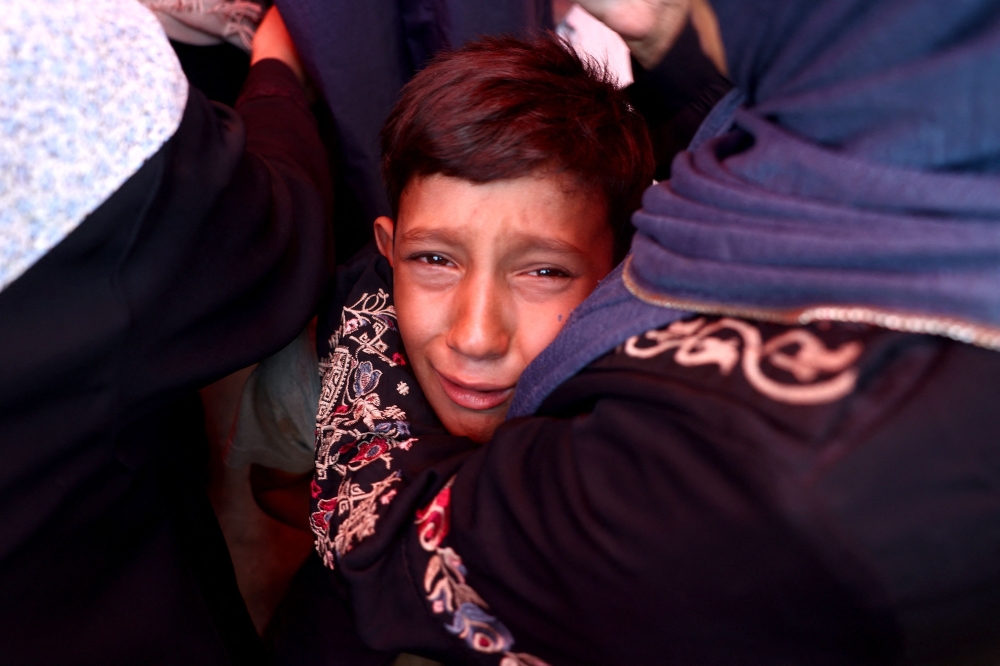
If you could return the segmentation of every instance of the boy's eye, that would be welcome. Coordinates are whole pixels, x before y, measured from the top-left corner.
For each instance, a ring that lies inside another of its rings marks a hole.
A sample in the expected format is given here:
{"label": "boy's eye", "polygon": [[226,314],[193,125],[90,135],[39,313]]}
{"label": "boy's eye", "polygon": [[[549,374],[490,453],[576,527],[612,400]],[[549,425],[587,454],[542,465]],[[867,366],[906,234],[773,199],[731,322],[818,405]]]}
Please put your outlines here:
{"label": "boy's eye", "polygon": [[565,271],[555,268],[542,268],[529,272],[528,274],[533,276],[553,278],[562,278],[569,277],[569,274]]}
{"label": "boy's eye", "polygon": [[450,260],[442,255],[431,253],[427,253],[419,255],[413,258],[417,261],[431,265],[438,266],[447,266],[452,263]]}

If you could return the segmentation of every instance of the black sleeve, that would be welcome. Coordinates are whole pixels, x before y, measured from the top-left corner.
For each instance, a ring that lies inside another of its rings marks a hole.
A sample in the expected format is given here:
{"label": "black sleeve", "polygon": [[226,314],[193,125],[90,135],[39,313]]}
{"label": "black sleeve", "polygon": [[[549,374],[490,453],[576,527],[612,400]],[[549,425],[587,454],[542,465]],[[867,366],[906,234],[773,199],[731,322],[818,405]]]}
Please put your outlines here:
{"label": "black sleeve", "polygon": [[686,149],[704,119],[715,104],[733,88],[732,83],[718,71],[702,50],[695,29],[688,23],[673,47],[656,67],[647,71],[633,57],[632,64],[634,83],[626,89],[630,102],[647,122],[652,140],[656,165],[655,178],[660,181],[669,179],[671,163],[676,154]]}
{"label": "black sleeve", "polygon": [[[235,370],[283,346],[303,328],[326,281],[325,246],[329,195],[326,159],[299,83],[285,64],[266,60],[254,66],[236,111],[212,104],[193,88],[175,134],[79,226],[0,293],[0,581],[0,631],[3,663],[230,663],[251,663],[253,627],[239,594],[221,532],[189,459],[172,411],[157,408],[189,390]],[[52,641],[46,633],[52,625],[65,629],[64,641]]]}
{"label": "black sleeve", "polygon": [[[877,585],[847,546],[806,483],[795,482],[794,466],[782,456],[797,435],[759,407],[707,386],[714,370],[703,370],[696,381],[674,379],[688,370],[664,357],[649,361],[613,352],[561,385],[536,416],[508,421],[485,446],[447,434],[435,423],[404,363],[388,297],[373,286],[353,295],[324,362],[326,369],[317,425],[319,435],[312,524],[321,558],[348,592],[358,632],[374,649],[414,651],[452,663],[487,663],[508,666],[547,664],[782,663],[881,664],[880,641],[894,634],[884,618]],[[785,412],[836,421],[842,407],[836,402],[808,411],[776,405]],[[715,373],[746,393],[744,380]]]}
{"label": "black sleeve", "polygon": [[252,68],[235,110],[209,102],[200,92],[192,88],[180,128],[162,151],[162,171],[116,277],[131,320],[123,365],[123,395],[137,401],[181,386],[206,383],[275,352],[304,328],[328,279],[326,252],[328,219],[332,205],[326,156],[301,86],[289,68],[276,60],[263,60]]}
{"label": "black sleeve", "polygon": [[[688,404],[665,399],[667,379],[611,364],[585,370],[557,392],[570,397],[548,415],[509,421],[483,446],[447,434],[438,426],[406,369],[389,301],[373,289],[354,295],[328,353],[317,426],[318,444],[312,523],[321,557],[348,591],[358,631],[371,648],[417,652],[453,663],[490,663],[505,666],[548,664],[786,663],[865,663],[857,640],[867,619],[851,587],[786,514],[786,504],[772,496],[773,479],[756,476],[775,462],[752,449],[734,431],[718,441],[706,436],[705,414],[726,414],[735,429],[739,411],[704,390],[687,391]],[[806,502],[795,511],[811,512]]]}

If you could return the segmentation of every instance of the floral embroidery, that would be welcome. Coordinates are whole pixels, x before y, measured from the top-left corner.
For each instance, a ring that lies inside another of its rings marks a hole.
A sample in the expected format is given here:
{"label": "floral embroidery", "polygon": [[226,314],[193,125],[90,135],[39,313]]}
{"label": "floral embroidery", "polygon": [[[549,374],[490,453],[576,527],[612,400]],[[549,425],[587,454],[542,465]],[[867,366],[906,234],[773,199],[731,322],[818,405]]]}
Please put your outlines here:
{"label": "floral embroidery", "polygon": [[[313,513],[310,520],[314,533],[320,532],[329,538],[329,525],[335,509],[339,515],[348,516],[342,520],[336,536],[333,541],[333,552],[328,545],[319,552],[326,566],[333,567],[333,553],[341,555],[349,550],[354,543],[374,534],[377,517],[377,504],[387,504],[392,499],[385,491],[392,485],[401,479],[398,471],[380,481],[373,483],[369,491],[364,491],[360,484],[347,482],[346,478],[341,484],[336,497],[332,500],[320,500],[317,504],[319,511]],[[317,516],[321,522],[316,524]]]}
{"label": "floral embroidery", "polygon": [[[852,366],[863,350],[862,344],[853,340],[831,351],[814,335],[803,328],[794,328],[764,343],[758,328],[752,324],[741,320],[724,318],[709,324],[704,317],[691,320],[675,322],[665,329],[648,331],[626,341],[621,349],[633,358],[649,359],[673,348],[675,363],[687,367],[711,364],[718,365],[721,375],[728,375],[740,362],[745,378],[759,392],[775,401],[799,405],[814,405],[832,402],[847,396],[856,386],[858,370]],[[765,375],[762,369],[764,361],[791,374],[800,385],[779,382]],[[721,338],[712,336],[726,330],[738,333],[738,338]],[[835,375],[821,381],[815,381],[822,375]]]}
{"label": "floral embroidery", "polygon": [[[338,329],[328,342],[331,352],[319,362],[322,381],[316,424],[316,471],[310,488],[314,507],[309,520],[318,552],[327,567],[333,568],[337,560],[375,532],[382,511],[393,502],[403,482],[401,470],[394,468],[393,456],[409,450],[417,439],[412,437],[406,413],[398,404],[388,404],[392,383],[400,397],[411,393],[411,385],[398,379],[388,370],[406,365],[407,361],[398,348],[395,311],[387,293],[380,288],[376,293],[365,293],[351,306],[344,309]],[[443,542],[449,533],[452,478],[425,508],[416,512],[417,537],[422,550],[430,554],[422,584],[432,611],[443,616],[445,629],[480,654],[495,655],[501,666],[549,666],[543,661],[529,654],[512,651],[515,641],[509,630],[489,611],[489,606],[467,582],[467,572],[460,556]]]}
{"label": "floral embroidery", "polygon": [[464,602],[454,611],[452,623],[445,626],[447,630],[463,640],[476,651],[488,653],[494,653],[504,651],[513,644],[513,639],[504,625],[478,605],[471,602]]}
{"label": "floral embroidery", "polygon": [[467,572],[459,555],[451,547],[443,547],[442,543],[450,530],[450,507],[453,476],[428,505],[416,513],[418,541],[423,549],[432,554],[425,571],[423,585],[433,613],[446,615],[445,629],[462,640],[474,651],[491,654],[502,653],[501,666],[548,666],[543,660],[528,654],[510,652],[515,641],[507,627],[488,611],[489,606],[466,582]]}
{"label": "floral embroidery", "polygon": [[[320,362],[322,385],[317,413],[316,472],[312,487],[315,509],[309,518],[316,540],[316,547],[326,566],[333,568],[336,556],[342,556],[356,544],[374,533],[379,507],[389,505],[397,492],[390,488],[401,479],[399,471],[390,472],[393,450],[409,450],[415,440],[411,435],[405,412],[396,405],[383,405],[376,390],[384,373],[375,364],[383,363],[390,368],[406,364],[403,356],[397,352],[388,355],[388,345],[382,338],[385,333],[396,328],[395,311],[386,292],[380,289],[374,294],[364,293],[356,303],[344,309],[340,326],[330,340],[331,355]],[[384,463],[387,475],[369,484],[357,482],[347,475],[376,462]],[[331,497],[323,491],[334,484],[330,471],[340,477],[335,496]],[[335,515],[339,519],[336,535],[329,534]]]}

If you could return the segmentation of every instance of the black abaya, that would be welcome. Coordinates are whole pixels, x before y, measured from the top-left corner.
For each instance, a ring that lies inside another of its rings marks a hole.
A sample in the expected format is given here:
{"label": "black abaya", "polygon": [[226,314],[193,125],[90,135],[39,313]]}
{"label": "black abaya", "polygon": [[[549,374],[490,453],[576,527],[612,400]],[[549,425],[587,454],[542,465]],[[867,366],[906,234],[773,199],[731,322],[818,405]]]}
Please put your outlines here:
{"label": "black abaya", "polygon": [[194,473],[168,440],[159,408],[186,391],[219,378],[282,347],[305,325],[326,282],[327,221],[331,200],[327,162],[302,90],[289,69],[275,60],[255,64],[234,113],[191,90],[183,120],[175,135],[72,233],[0,294],[0,611],[0,639],[4,664],[202,664],[251,663],[260,659],[251,622],[239,597],[225,545],[202,489],[184,477]]}

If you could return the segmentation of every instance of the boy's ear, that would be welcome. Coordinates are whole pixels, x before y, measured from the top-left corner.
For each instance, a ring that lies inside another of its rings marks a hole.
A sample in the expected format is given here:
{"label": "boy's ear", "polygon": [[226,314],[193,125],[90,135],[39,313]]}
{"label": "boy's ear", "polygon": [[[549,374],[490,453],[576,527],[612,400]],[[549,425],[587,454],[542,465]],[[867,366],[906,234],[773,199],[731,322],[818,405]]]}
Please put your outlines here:
{"label": "boy's ear", "polygon": [[394,231],[394,223],[392,219],[386,216],[380,216],[374,222],[374,233],[376,242],[380,253],[389,261],[391,266],[393,262],[392,251]]}

